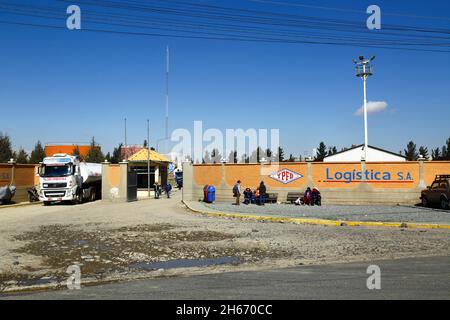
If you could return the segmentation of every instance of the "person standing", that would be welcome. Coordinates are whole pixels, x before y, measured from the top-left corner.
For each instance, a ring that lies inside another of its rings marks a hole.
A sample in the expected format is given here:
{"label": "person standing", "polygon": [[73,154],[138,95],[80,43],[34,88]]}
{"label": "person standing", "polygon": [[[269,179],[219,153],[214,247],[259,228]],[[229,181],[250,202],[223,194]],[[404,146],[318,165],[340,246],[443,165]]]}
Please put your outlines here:
{"label": "person standing", "polygon": [[263,206],[265,205],[266,191],[266,187],[263,181],[261,181],[259,188],[259,204]]}
{"label": "person standing", "polygon": [[154,183],[155,195],[155,199],[159,199],[160,194],[160,190],[158,182],[156,182]]}
{"label": "person standing", "polygon": [[241,187],[241,182],[239,179],[235,185],[234,184],[233,191],[233,195],[236,199],[236,201],[235,205],[240,205]]}
{"label": "person standing", "polygon": [[172,187],[170,183],[167,183],[165,186],[165,191],[168,199],[169,197],[170,199],[170,193],[172,189]]}

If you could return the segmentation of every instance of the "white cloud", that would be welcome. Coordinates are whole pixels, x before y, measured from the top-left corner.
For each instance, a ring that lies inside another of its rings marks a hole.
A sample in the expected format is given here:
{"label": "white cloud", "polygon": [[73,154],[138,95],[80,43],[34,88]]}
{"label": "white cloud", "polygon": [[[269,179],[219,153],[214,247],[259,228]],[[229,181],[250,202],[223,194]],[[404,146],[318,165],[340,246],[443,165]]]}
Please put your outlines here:
{"label": "white cloud", "polygon": [[[387,102],[383,101],[369,101],[367,104],[367,113],[370,114],[378,113],[384,111],[388,108],[388,106]],[[363,106],[362,106],[357,110],[355,111],[354,115],[357,116],[362,116],[364,111],[363,110]]]}

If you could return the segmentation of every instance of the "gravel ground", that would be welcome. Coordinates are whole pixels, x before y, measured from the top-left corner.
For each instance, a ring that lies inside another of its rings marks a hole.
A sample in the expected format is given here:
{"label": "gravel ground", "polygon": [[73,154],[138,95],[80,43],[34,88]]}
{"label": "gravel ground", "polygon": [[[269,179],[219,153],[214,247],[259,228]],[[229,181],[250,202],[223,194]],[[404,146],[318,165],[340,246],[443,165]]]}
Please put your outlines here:
{"label": "gravel ground", "polygon": [[262,215],[295,218],[314,218],[349,221],[404,222],[433,223],[450,224],[450,211],[417,207],[401,206],[359,206],[337,205],[328,205],[319,207],[299,206],[284,204],[268,204],[264,206],[250,205],[243,205],[237,206],[227,203],[222,203],[206,204],[202,205],[208,209],[225,212],[243,213],[253,215]]}
{"label": "gravel ground", "polygon": [[[448,256],[450,252],[450,230],[352,227],[331,227],[282,223],[269,223],[247,220],[209,217],[191,213],[181,202],[181,194],[175,191],[173,199],[147,200],[125,203],[114,203],[100,201],[78,205],[33,206],[6,208],[0,210],[0,292],[35,285],[53,285],[66,282],[68,266],[77,265],[81,268],[83,285],[88,282],[97,283],[143,277],[159,277],[279,268],[289,266],[386,259],[429,256]],[[203,266],[209,260],[226,258],[240,259],[238,264]],[[147,266],[156,266],[161,269],[146,271]],[[169,267],[175,262],[182,264],[181,268]],[[197,263],[198,267],[187,266],[186,261]],[[269,210],[265,208],[250,207],[246,209]],[[139,269],[135,266],[146,266]]]}

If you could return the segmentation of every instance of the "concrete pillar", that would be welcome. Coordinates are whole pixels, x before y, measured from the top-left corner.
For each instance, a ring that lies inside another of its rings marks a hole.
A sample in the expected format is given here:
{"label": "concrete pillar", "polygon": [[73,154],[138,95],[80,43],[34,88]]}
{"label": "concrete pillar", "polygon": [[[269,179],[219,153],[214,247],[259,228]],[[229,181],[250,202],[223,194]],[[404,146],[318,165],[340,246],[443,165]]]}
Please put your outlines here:
{"label": "concrete pillar", "polygon": [[193,164],[189,161],[185,161],[182,163],[183,173],[183,181],[182,196],[182,200],[184,201],[188,201],[193,200],[194,195],[194,191]]}
{"label": "concrete pillar", "polygon": [[307,167],[307,186],[313,187],[314,185],[312,167],[313,160],[312,158],[308,158],[306,159]]}
{"label": "concrete pillar", "polygon": [[[366,160],[363,160],[362,158],[361,163],[361,172],[364,173],[366,170]],[[366,182],[366,178],[365,175],[366,174],[362,174],[362,182]]]}
{"label": "concrete pillar", "polygon": [[111,186],[110,186],[108,177],[109,175],[109,169],[110,163],[107,161],[106,161],[102,163],[102,191],[101,189],[102,196],[102,200],[109,199]]}
{"label": "concrete pillar", "polygon": [[119,195],[119,199],[123,201],[127,201],[128,193],[128,161],[123,161],[119,163],[120,169],[120,178]]}
{"label": "concrete pillar", "polygon": [[226,186],[225,172],[225,168],[226,162],[224,161],[222,162],[221,163],[221,186],[224,187]]}
{"label": "concrete pillar", "polygon": [[12,158],[8,161],[8,164],[12,165],[11,166],[11,170],[10,185],[14,185],[15,183],[15,171],[16,161]]}
{"label": "concrete pillar", "polygon": [[421,156],[418,160],[419,164],[419,182],[418,187],[421,189],[425,189],[427,186],[425,180],[425,173],[424,162],[426,159],[422,157]]}

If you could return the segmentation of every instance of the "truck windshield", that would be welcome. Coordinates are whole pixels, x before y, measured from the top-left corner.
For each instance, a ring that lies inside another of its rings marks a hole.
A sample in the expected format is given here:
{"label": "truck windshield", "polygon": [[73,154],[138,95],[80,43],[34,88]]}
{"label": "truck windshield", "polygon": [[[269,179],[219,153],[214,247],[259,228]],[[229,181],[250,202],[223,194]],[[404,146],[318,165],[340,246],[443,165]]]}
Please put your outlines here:
{"label": "truck windshield", "polygon": [[59,166],[46,165],[41,168],[41,176],[44,177],[54,177],[67,176],[71,174],[71,169],[69,165]]}

